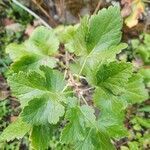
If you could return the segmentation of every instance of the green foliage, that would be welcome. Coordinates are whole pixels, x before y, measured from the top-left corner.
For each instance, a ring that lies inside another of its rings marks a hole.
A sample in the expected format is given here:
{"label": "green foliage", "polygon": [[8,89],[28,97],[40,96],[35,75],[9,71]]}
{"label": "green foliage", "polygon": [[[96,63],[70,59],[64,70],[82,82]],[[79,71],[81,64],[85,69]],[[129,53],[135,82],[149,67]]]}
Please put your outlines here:
{"label": "green foliage", "polygon": [[128,84],[126,88],[126,94],[123,94],[121,97],[121,99],[128,101],[128,103],[132,104],[137,103],[139,103],[148,98],[148,94],[146,90],[144,90],[145,86],[144,86],[142,77],[138,74],[134,74],[131,78],[129,78]]}
{"label": "green foliage", "polygon": [[[84,105],[82,106],[75,105],[67,110],[65,118],[69,120],[71,120],[70,121],[66,127],[64,129],[62,133],[61,140],[66,143],[71,143],[77,141],[77,142],[85,139],[86,137],[86,128],[94,126],[95,127],[96,125],[94,111],[92,108],[92,107]],[[72,136],[73,135],[75,136]]]}
{"label": "green foliage", "polygon": [[[104,9],[100,11],[97,15],[93,15],[91,18],[87,17],[84,18],[81,22],[81,24],[77,30],[70,44],[71,44],[73,51],[78,55],[82,55],[87,54],[87,55],[93,52],[94,51],[103,51],[110,47],[111,46],[117,45],[120,41],[121,36],[122,20],[120,14],[119,8],[115,7],[109,7],[108,10]],[[114,16],[118,16],[119,17],[114,17]]]}
{"label": "green foliage", "polygon": [[32,130],[30,138],[31,138],[32,143],[32,147],[38,150],[42,150],[46,149],[49,144],[49,142],[52,137],[52,133],[50,125],[45,125],[43,126],[34,126]]}
{"label": "green foliage", "polygon": [[128,150],[136,149],[139,150],[145,149],[149,149],[149,145],[150,135],[149,136],[150,130],[149,131],[150,120],[149,120],[147,115],[150,111],[149,106],[147,106],[146,102],[144,102],[139,105],[135,106],[132,106],[129,111],[133,112],[127,117],[130,117],[130,122],[129,120],[130,128],[128,136],[128,140],[126,144],[124,144],[128,146],[129,147],[123,146],[121,146],[121,150],[127,149]]}
{"label": "green foliage", "polygon": [[16,21],[24,25],[25,25],[32,21],[33,20],[33,16],[32,16],[27,12],[23,9],[17,5],[11,2],[12,1],[7,1],[7,6],[8,8],[6,10],[7,15],[10,19],[11,18]]}
{"label": "green foliage", "polygon": [[[21,123],[13,123],[5,129],[1,136],[1,140],[10,140],[21,137],[29,130],[30,134],[31,144],[34,149],[43,150],[48,147],[52,138],[54,130],[60,125],[63,127],[59,134],[60,142],[71,146],[71,149],[82,150],[111,150],[115,149],[112,140],[125,136],[126,136],[126,130],[123,123],[124,121],[124,110],[128,105],[144,101],[148,96],[147,92],[145,89],[142,76],[134,72],[130,63],[116,61],[115,55],[127,46],[120,43],[121,35],[122,21],[119,8],[110,6],[108,9],[103,9],[96,14],[90,17],[87,16],[82,20],[80,25],[68,30],[57,38],[52,29],[50,30],[44,27],[38,27],[27,41],[20,45],[12,44],[7,47],[6,51],[10,56],[13,61],[11,67],[11,72],[8,78],[8,82],[11,88],[13,95],[17,97],[21,104],[22,111],[18,119]],[[59,40],[64,41],[65,47],[68,51],[73,53],[78,56],[75,62],[64,63],[65,67],[64,77],[60,70],[64,70],[56,64],[56,56],[58,52]],[[84,97],[83,91],[80,91],[78,84],[83,75],[91,88],[93,88],[93,92],[90,102]],[[75,75],[70,68],[73,64],[77,69]],[[17,132],[13,132],[11,130],[17,127]],[[14,136],[10,136],[9,132],[12,132]],[[23,129],[19,126],[19,124],[23,125]],[[66,39],[64,38],[66,33]]]}
{"label": "green foliage", "polygon": [[145,69],[147,68],[141,68],[143,69],[139,69],[141,70],[139,71],[141,75],[142,75],[144,79],[144,83],[145,83],[147,87],[150,87],[150,69],[149,68]]}
{"label": "green foliage", "polygon": [[39,27],[34,31],[32,35],[27,41],[22,44],[10,44],[6,49],[6,53],[9,53],[10,58],[13,60],[12,69],[14,72],[18,72],[22,70],[23,71],[27,71],[31,69],[33,70],[37,70],[41,64],[42,65],[48,66],[51,68],[55,67],[56,63],[56,59],[48,56],[50,56],[56,54],[58,48],[59,42],[54,34],[52,30],[48,30],[48,29],[43,27]]}
{"label": "green foliage", "polygon": [[9,57],[4,52],[5,48],[11,43],[14,42],[19,43],[25,40],[24,32],[26,28],[26,25],[30,24],[32,22],[33,18],[29,13],[25,11],[21,8],[13,3],[9,0],[8,1],[0,0],[0,16],[1,20],[0,27],[0,64],[0,73],[1,73],[5,74],[8,69],[9,64],[10,66],[11,61]]}
{"label": "green foliage", "polygon": [[131,41],[132,49],[133,47],[135,57],[140,57],[144,63],[145,64],[150,64],[150,34],[145,34],[140,37],[142,39],[139,39],[141,40],[135,39]]}
{"label": "green foliage", "polygon": [[96,70],[92,70],[92,72],[94,71],[94,73],[90,74],[90,79],[93,76],[92,82],[91,83],[98,87],[100,87],[111,92],[112,94],[117,95],[118,95],[124,91],[126,87],[128,80],[131,77],[132,73],[132,68],[131,64],[125,63],[112,62],[108,64],[104,64],[97,68],[96,69]]}
{"label": "green foliage", "polygon": [[23,122],[20,118],[7,127],[1,135],[0,140],[4,140],[7,139],[7,141],[13,140],[13,139],[17,138],[17,139],[21,138],[30,130],[31,126],[25,122]]}
{"label": "green foliage", "polygon": [[[30,105],[35,105],[35,108],[36,106],[38,111],[40,104],[38,108],[37,105],[33,102],[31,100],[39,97],[41,99],[36,99],[36,101],[38,101],[44,106],[42,107],[51,105],[53,104],[53,110],[55,110],[55,109],[54,105],[59,104],[60,108],[62,108],[61,102],[65,102],[65,98],[63,97],[64,93],[61,92],[63,89],[65,85],[65,82],[61,73],[55,70],[51,70],[51,69],[47,67],[42,66],[39,68],[41,72],[40,73],[34,72],[36,71],[31,71],[27,73],[23,72],[19,72],[18,74],[14,74],[8,78],[8,82],[12,85],[12,91],[16,97],[18,97],[20,100],[21,104],[25,106],[30,100]],[[27,108],[28,109],[31,107]]]}

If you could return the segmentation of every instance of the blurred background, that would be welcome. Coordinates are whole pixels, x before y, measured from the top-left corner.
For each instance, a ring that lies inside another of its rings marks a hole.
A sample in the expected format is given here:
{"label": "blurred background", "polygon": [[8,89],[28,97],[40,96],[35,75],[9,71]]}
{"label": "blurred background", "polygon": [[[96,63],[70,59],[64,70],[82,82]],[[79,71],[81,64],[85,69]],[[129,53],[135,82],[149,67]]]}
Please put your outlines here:
{"label": "blurred background", "polygon": [[[11,96],[11,92],[7,84],[6,79],[6,73],[8,68],[11,63],[10,58],[5,53],[5,48],[8,44],[13,42],[20,43],[29,37],[34,29],[35,28],[40,25],[45,25],[53,28],[57,28],[62,27],[66,25],[75,24],[79,22],[81,17],[87,14],[91,15],[92,14],[105,7],[112,5],[120,5],[121,11],[122,16],[124,21],[122,32],[123,32],[122,41],[128,43],[128,48],[124,50],[119,54],[117,55],[117,59],[133,63],[135,70],[139,71],[143,75],[146,88],[150,91],[150,0],[17,0],[0,0],[0,133],[12,122],[16,119],[20,111],[19,104],[15,97]],[[124,124],[128,128],[129,132],[129,136],[115,142],[116,148],[119,150],[150,150],[150,100],[145,100],[145,102],[131,106],[126,110],[126,118]],[[30,150],[29,144],[28,135],[21,140],[15,140],[11,142],[0,143],[0,150]],[[57,133],[53,138],[53,139],[50,143],[50,150],[70,150],[70,148],[60,144],[58,138]]]}

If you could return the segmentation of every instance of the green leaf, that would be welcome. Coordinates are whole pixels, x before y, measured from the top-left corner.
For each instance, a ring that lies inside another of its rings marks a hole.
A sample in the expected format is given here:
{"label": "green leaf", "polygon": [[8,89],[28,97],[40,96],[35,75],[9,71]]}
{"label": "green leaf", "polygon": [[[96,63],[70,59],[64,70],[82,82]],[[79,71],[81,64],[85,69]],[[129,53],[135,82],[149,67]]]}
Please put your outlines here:
{"label": "green leaf", "polygon": [[30,138],[31,140],[31,144],[34,149],[40,150],[44,150],[48,148],[50,141],[52,138],[52,128],[50,126],[46,125],[44,126],[34,126],[32,130]]}
{"label": "green leaf", "polygon": [[150,106],[143,106],[143,107],[138,109],[139,112],[150,112]]}
{"label": "green leaf", "polygon": [[20,101],[22,105],[22,106],[27,105],[28,101],[29,101],[35,98],[39,98],[44,95],[49,95],[49,98],[56,101],[61,102],[65,102],[65,99],[63,95],[62,91],[65,86],[65,82],[62,74],[58,71],[53,70],[47,67],[42,66],[41,68],[40,66],[41,74],[33,71],[28,72],[30,73],[20,72],[17,75],[16,73],[11,76],[8,77],[8,82],[11,88],[12,92]]}
{"label": "green leaf", "polygon": [[137,122],[142,126],[148,129],[150,128],[150,119],[146,119],[141,117],[136,117]]}
{"label": "green leaf", "polygon": [[89,56],[87,60],[87,67],[91,66],[89,67],[91,68],[96,68],[98,64],[99,65],[101,63],[108,63],[116,60],[116,54],[120,53],[121,51],[122,50],[126,48],[127,48],[127,44],[125,43],[120,43],[120,44],[113,46],[109,47],[108,49],[102,50],[97,52],[97,51],[93,53],[90,55]]}
{"label": "green leaf", "polygon": [[98,118],[98,126],[100,130],[108,134],[110,137],[115,138],[119,138],[125,136],[126,136],[127,131],[126,130],[124,127],[124,122],[123,124],[124,118],[124,112],[125,106],[123,102],[116,96],[112,95],[112,93],[106,90],[103,90],[102,88],[98,88],[95,90],[94,97],[93,95],[95,105],[101,110],[101,111]]}
{"label": "green leaf", "polygon": [[143,76],[144,82],[149,88],[150,86],[150,69],[148,69],[144,68],[140,70],[139,73]]}
{"label": "green leaf", "polygon": [[6,47],[6,53],[8,53],[10,57],[13,61],[17,61],[18,60],[22,57],[30,54],[30,52],[26,50],[24,45],[23,44],[19,44],[13,43],[9,45]]}
{"label": "green leaf", "polygon": [[92,107],[86,105],[80,106],[71,105],[72,107],[68,109],[67,113],[66,114],[66,118],[69,122],[62,131],[61,140],[64,143],[70,143],[75,145],[75,149],[78,150],[98,150],[96,149],[104,150],[108,148],[111,150],[115,149],[114,148],[114,147],[110,141],[110,140],[109,136],[105,133],[104,133],[99,130],[98,129],[96,123],[96,118],[94,114],[94,109],[93,111]]}
{"label": "green leaf", "polygon": [[61,25],[57,27],[54,29],[54,31],[59,39],[60,42],[66,44],[64,43],[68,43],[71,39],[72,41],[72,39],[74,36],[76,32],[76,30],[78,26],[79,25],[73,25],[75,26],[70,25],[66,26]]}
{"label": "green leaf", "polygon": [[105,8],[99,11],[98,14],[92,16],[91,18],[87,17],[83,18],[83,20],[81,20],[81,23],[77,30],[76,34],[73,39],[67,46],[68,49],[75,52],[76,55],[88,55],[92,52],[95,51],[99,51],[105,50],[112,46],[118,45],[120,41],[121,37],[121,31],[120,31],[122,27],[122,20],[120,12],[120,9],[117,7],[112,7],[112,6],[107,9],[105,9]]}
{"label": "green leaf", "polygon": [[102,131],[96,131],[94,130],[92,134],[92,141],[94,146],[94,150],[98,150],[96,149],[103,150],[109,150],[107,149],[111,150],[115,150],[115,148],[113,144],[112,144],[110,139],[108,135]]}
{"label": "green leaf", "polygon": [[148,98],[148,94],[147,90],[146,90],[144,85],[142,76],[138,74],[134,74],[129,80],[127,86],[125,90],[126,90],[124,94],[120,96],[120,100],[121,99],[124,101],[126,101],[131,104],[138,103],[139,103],[147,99]]}
{"label": "green leaf", "polygon": [[100,63],[106,62],[110,62],[115,60],[116,54],[117,54],[123,49],[127,47],[127,45],[123,43],[119,44],[121,37],[122,17],[121,19],[120,9],[117,7],[112,7],[112,6],[107,9],[103,9],[98,12],[99,13],[90,17],[92,18],[86,17],[85,17],[81,20],[81,24],[80,25],[77,29],[76,33],[70,42],[66,44],[66,48],[70,50],[69,51],[73,52],[78,56],[82,56],[82,58],[79,58],[77,62],[73,65],[72,69],[74,69],[78,68],[78,74],[82,74],[81,73],[85,74],[84,71],[87,72],[88,69],[92,69],[97,67]]}
{"label": "green leaf", "polygon": [[71,71],[76,74],[78,74],[80,71],[85,60],[86,60],[85,66],[84,67],[82,73],[83,74],[85,75],[91,73],[89,72],[94,72],[92,71],[98,68],[96,67],[100,65],[98,64],[107,63],[117,60],[116,59],[116,54],[117,54],[122,51],[121,50],[126,48],[127,46],[127,44],[123,43],[120,44],[116,46],[113,46],[109,48],[106,50],[101,51],[99,52],[95,52],[90,55],[89,55],[87,59],[84,57],[80,58],[75,61],[75,63],[71,64],[70,65]]}
{"label": "green leaf", "polygon": [[140,42],[139,39],[137,39],[131,40],[132,47],[134,51],[133,52],[135,53],[132,53],[136,56],[134,57],[140,57],[143,61],[145,64],[150,64],[150,35],[148,34],[143,34],[145,35],[140,38],[144,41],[142,42]]}
{"label": "green leaf", "polygon": [[72,40],[69,40],[68,43],[65,44],[65,46],[70,52],[74,52],[77,55],[81,56],[86,55],[88,54],[86,46],[86,38],[88,34],[88,24],[89,20],[87,19],[89,19],[87,15],[86,17],[84,17],[81,21],[80,26],[77,28],[76,33],[73,37]]}
{"label": "green leaf", "polygon": [[65,143],[76,143],[74,142],[79,141],[83,139],[84,137],[85,128],[91,126],[91,122],[93,124],[95,124],[95,118],[96,120],[94,113],[94,109],[93,111],[92,107],[83,105],[83,106],[79,107],[81,106],[75,106],[67,110],[69,111],[66,112],[66,116],[65,118],[70,121],[69,122],[63,130],[61,137],[61,141]]}
{"label": "green leaf", "polygon": [[94,145],[92,143],[92,139],[91,138],[92,134],[92,130],[91,129],[87,129],[86,134],[86,135],[82,141],[78,141],[75,145],[75,149],[78,150],[94,150]]}
{"label": "green leaf", "polygon": [[0,136],[0,141],[4,141],[5,140],[10,141],[16,139],[14,138],[20,139],[18,138],[23,138],[24,135],[31,129],[31,125],[27,124],[27,123],[22,121],[21,118],[18,118],[17,120],[12,123],[5,129],[4,130]]}
{"label": "green leaf", "polygon": [[44,96],[43,97],[37,98],[31,100],[25,108],[24,106],[23,113],[22,111],[21,116],[23,120],[24,121],[31,124],[38,125],[44,125],[48,123],[52,124],[56,124],[59,120],[59,117],[63,116],[64,112],[64,106],[62,105],[54,99],[51,99],[54,97],[50,96],[52,97],[46,96],[48,97]]}
{"label": "green leaf", "polygon": [[54,33],[52,29],[48,29],[45,27],[41,26],[41,27],[36,28],[32,35],[31,36],[27,41],[22,44],[10,44],[6,49],[6,53],[8,53],[10,57],[13,61],[14,62],[12,65],[12,70],[15,72],[32,70],[37,70],[41,64],[42,65],[49,66],[49,67],[54,68],[56,65],[56,59],[49,56],[55,55],[56,54],[59,47],[59,42]]}
{"label": "green leaf", "polygon": [[98,150],[96,149],[103,150],[114,150],[115,148],[111,142],[111,141],[107,134],[102,132],[103,131],[97,131],[94,129],[87,129],[86,132],[85,136],[83,140],[76,143],[75,148],[77,150]]}
{"label": "green leaf", "polygon": [[57,63],[56,59],[48,56],[42,57],[44,56],[40,57],[42,56],[37,56],[33,55],[31,56],[27,55],[29,56],[24,56],[20,58],[21,59],[17,61],[12,64],[11,67],[12,70],[17,73],[20,71],[38,70],[40,69],[38,68],[42,65],[47,66],[51,68],[54,68],[56,65],[56,61]]}
{"label": "green leaf", "polygon": [[[101,130],[106,132],[109,136],[114,138],[122,137],[126,135],[126,130],[123,123],[124,119],[124,109],[127,107],[128,103],[135,103],[140,102],[146,99],[147,95],[148,96],[143,83],[141,76],[135,74],[131,76],[132,69],[130,67],[127,63],[125,69],[128,65],[129,68],[121,71],[120,68],[121,67],[122,69],[125,68],[120,66],[123,64],[125,65],[125,63],[122,63],[117,67],[116,66],[117,71],[119,71],[119,74],[115,74],[118,73],[114,71],[112,71],[115,65],[115,63],[111,63],[108,65],[109,67],[106,66],[100,69],[101,72],[99,73],[100,77],[95,81],[101,81],[100,83],[106,81],[109,83],[110,81],[112,82],[107,88],[104,83],[103,85],[99,84],[95,91],[94,96],[94,102],[97,107],[101,110],[98,121],[98,125]],[[116,87],[115,84],[119,88],[115,91],[119,91],[123,86],[123,92],[116,94],[111,90],[111,84],[114,86],[113,91]],[[108,80],[110,76],[113,80]],[[107,70],[106,72],[103,70]],[[114,65],[109,65],[112,64]],[[117,82],[119,81],[120,83]]]}
{"label": "green leaf", "polygon": [[112,62],[108,64],[104,64],[99,67],[97,67],[97,70],[91,70],[91,72],[92,73],[88,74],[88,78],[89,82],[95,85],[96,86],[107,89],[109,91],[110,91],[115,95],[117,95],[121,94],[125,90],[127,82],[128,82],[128,78],[131,77],[132,73],[132,68],[131,64],[122,62]]}
{"label": "green leaf", "polygon": [[34,46],[36,50],[37,49],[40,53],[47,55],[51,55],[56,54],[59,47],[59,42],[55,35],[53,30],[51,29],[49,29],[43,26],[39,26],[41,27],[36,28],[33,32],[30,38],[29,37],[30,46]]}
{"label": "green leaf", "polygon": [[133,142],[128,142],[129,148],[131,150],[139,150],[139,143],[135,141],[131,141]]}
{"label": "green leaf", "polygon": [[111,6],[107,9],[105,9],[105,8],[99,11],[97,15],[94,15],[90,18],[89,23],[89,33],[87,39],[87,43],[88,51],[90,51],[94,49],[94,51],[99,51],[107,48],[113,45],[117,45],[120,42],[121,38],[121,31],[120,31],[122,27],[122,18],[121,16],[119,7],[113,7]]}

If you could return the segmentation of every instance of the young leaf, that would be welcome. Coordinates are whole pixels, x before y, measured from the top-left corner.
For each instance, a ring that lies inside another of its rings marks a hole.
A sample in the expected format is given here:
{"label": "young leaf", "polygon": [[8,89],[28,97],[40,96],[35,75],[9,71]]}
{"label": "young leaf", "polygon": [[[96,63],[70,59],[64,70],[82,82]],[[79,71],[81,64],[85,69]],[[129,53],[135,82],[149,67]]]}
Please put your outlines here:
{"label": "young leaf", "polygon": [[[148,64],[149,66],[150,62],[150,35],[148,34],[143,34],[145,35],[141,38],[143,38],[143,42],[140,43],[140,42],[136,45],[138,46],[133,48],[135,53],[135,55],[138,55],[135,57],[139,57],[139,55],[142,60],[143,60],[144,64]],[[132,44],[133,46],[133,43]]]}
{"label": "young leaf", "polygon": [[[56,54],[59,47],[59,42],[55,35],[53,30],[51,29],[47,29],[47,28],[43,26],[39,26],[41,27],[36,28],[29,39],[29,46],[34,46],[36,50],[37,49],[40,53],[47,55],[51,55]],[[31,48],[32,50],[32,47]]]}
{"label": "young leaf", "polygon": [[72,39],[76,33],[76,30],[78,26],[78,24],[73,26],[71,25],[65,26],[61,25],[55,28],[54,31],[56,34],[60,42],[61,43],[65,43],[63,44],[67,43],[72,40]]}
{"label": "young leaf", "polygon": [[70,52],[74,52],[75,54],[80,56],[87,55],[88,53],[86,45],[86,38],[88,34],[88,25],[89,19],[87,15],[86,17],[84,17],[81,21],[80,26],[77,28],[76,32],[77,33],[73,35],[72,40],[69,40],[68,43],[65,44],[65,46]]}
{"label": "young leaf", "polygon": [[40,150],[44,150],[48,148],[50,141],[52,138],[52,129],[49,125],[46,125],[42,126],[34,126],[31,133],[30,137],[31,141],[31,146],[35,149]]}
{"label": "young leaf", "polygon": [[0,141],[8,140],[6,141],[14,140],[15,138],[20,139],[18,138],[23,138],[24,135],[31,129],[31,125],[30,125],[25,122],[23,122],[21,118],[18,118],[18,119],[9,125],[3,132],[0,136]]}
{"label": "young leaf", "polygon": [[148,119],[140,117],[136,117],[137,122],[142,126],[149,129],[150,127],[150,119]]}
{"label": "young leaf", "polygon": [[48,66],[52,68],[55,67],[56,63],[56,59],[49,57],[57,53],[58,48],[59,46],[59,42],[54,33],[52,29],[48,29],[45,27],[41,26],[41,27],[36,28],[32,35],[31,36],[27,41],[22,44],[10,44],[6,49],[6,53],[9,53],[10,57],[13,61],[12,68],[14,72],[24,71],[33,70],[37,70],[41,64],[42,65]]}
{"label": "young leaf", "polygon": [[10,58],[14,61],[16,61],[23,57],[24,56],[31,54],[29,51],[27,51],[24,45],[25,44],[20,44],[12,43],[6,47],[6,53],[8,53]]}

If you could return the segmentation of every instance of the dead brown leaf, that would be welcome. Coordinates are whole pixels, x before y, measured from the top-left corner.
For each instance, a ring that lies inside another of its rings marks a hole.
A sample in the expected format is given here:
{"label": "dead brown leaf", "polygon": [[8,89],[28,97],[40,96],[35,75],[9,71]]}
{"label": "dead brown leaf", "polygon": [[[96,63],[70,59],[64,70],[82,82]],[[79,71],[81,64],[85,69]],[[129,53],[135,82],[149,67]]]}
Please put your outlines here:
{"label": "dead brown leaf", "polygon": [[131,28],[138,24],[138,21],[140,17],[144,12],[145,10],[145,6],[143,1],[141,0],[123,0],[122,3],[124,6],[122,10],[122,15],[123,17],[127,17],[125,20],[126,25],[130,28]]}

